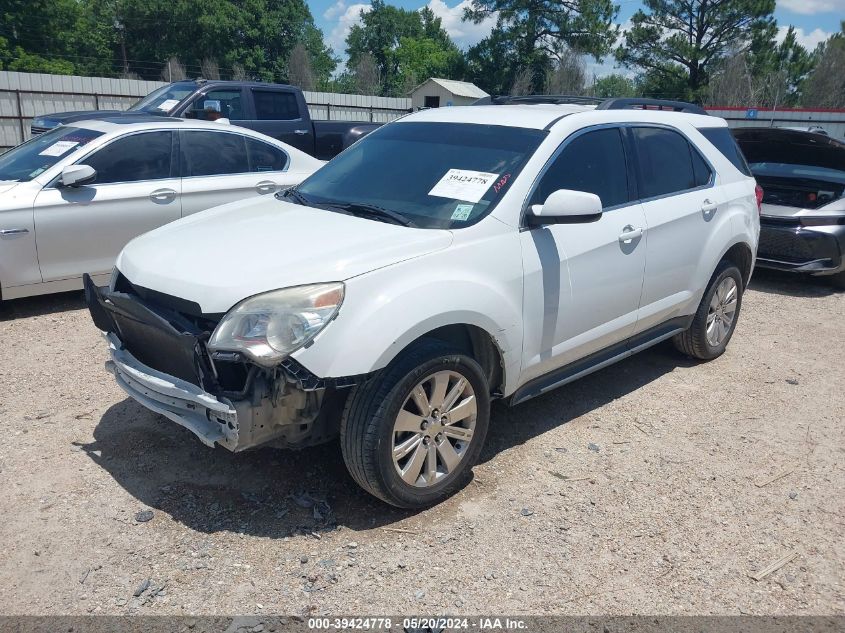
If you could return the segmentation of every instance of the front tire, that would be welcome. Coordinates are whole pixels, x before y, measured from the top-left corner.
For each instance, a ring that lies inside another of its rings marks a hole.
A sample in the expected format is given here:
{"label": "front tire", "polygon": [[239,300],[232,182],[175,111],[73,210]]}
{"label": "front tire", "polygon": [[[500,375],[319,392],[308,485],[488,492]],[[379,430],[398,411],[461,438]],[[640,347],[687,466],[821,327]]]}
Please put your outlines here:
{"label": "front tire", "polygon": [[461,488],[469,478],[472,466],[478,461],[489,423],[490,411],[489,388],[482,369],[475,360],[437,340],[425,340],[403,353],[385,369],[366,382],[356,387],[349,398],[341,421],[340,438],[343,456],[350,474],[361,487],[389,504],[404,508],[423,508],[443,500]]}
{"label": "front tire", "polygon": [[687,355],[700,360],[712,360],[723,354],[734,332],[739,316],[744,288],[742,275],[737,267],[729,261],[722,261],[715,271],[701,301],[690,328],[674,337],[673,342],[678,350]]}
{"label": "front tire", "polygon": [[836,289],[841,290],[845,290],[845,270],[830,276],[829,279],[832,286]]}

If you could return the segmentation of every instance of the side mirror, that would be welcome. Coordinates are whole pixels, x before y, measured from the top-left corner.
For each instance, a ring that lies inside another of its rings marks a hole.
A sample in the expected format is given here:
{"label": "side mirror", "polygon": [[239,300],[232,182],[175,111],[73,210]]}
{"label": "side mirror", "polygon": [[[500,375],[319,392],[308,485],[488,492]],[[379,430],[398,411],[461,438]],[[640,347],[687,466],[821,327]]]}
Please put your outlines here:
{"label": "side mirror", "polygon": [[551,193],[542,205],[532,205],[526,217],[529,226],[538,226],[546,224],[579,223],[597,221],[602,215],[602,204],[600,199],[596,194],[572,190],[561,189]]}
{"label": "side mirror", "polygon": [[60,181],[62,186],[69,187],[76,187],[93,182],[97,174],[95,169],[87,165],[81,164],[79,165],[70,165],[63,168],[61,174]]}

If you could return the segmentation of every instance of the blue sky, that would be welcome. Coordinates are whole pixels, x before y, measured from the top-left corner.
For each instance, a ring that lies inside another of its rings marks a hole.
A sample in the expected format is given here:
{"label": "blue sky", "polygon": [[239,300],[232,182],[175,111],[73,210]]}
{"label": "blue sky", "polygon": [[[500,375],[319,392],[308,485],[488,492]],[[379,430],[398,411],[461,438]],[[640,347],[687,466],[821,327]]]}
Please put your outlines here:
{"label": "blue sky", "polygon": [[[799,42],[812,49],[820,42],[839,29],[840,20],[845,19],[845,0],[777,0],[776,18],[783,33],[790,24],[798,29]],[[368,0],[309,0],[308,4],[317,24],[322,30],[327,41],[339,56],[345,57],[345,37],[351,25],[358,21],[361,10],[367,10],[370,6]],[[409,9],[418,9],[427,5],[443,20],[444,27],[461,48],[467,48],[489,34],[495,22],[491,20],[478,25],[461,21],[462,9],[472,0],[388,0],[389,4]],[[640,5],[640,0],[615,0],[620,6],[618,21],[623,27]],[[599,76],[615,71],[613,64],[609,63],[590,64],[590,70]]]}

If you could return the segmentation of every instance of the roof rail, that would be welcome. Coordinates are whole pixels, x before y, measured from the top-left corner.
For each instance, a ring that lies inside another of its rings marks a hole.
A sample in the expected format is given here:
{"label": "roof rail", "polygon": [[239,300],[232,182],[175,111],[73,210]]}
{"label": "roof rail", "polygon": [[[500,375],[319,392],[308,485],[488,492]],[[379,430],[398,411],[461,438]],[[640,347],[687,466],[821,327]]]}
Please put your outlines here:
{"label": "roof rail", "polygon": [[618,109],[643,109],[666,110],[704,115],[708,114],[701,106],[681,101],[634,97],[629,98],[625,97],[605,99],[597,106],[597,109],[605,110]]}
{"label": "roof rail", "polygon": [[477,100],[471,105],[497,105],[520,104],[599,104],[606,99],[596,97],[577,95],[516,95],[512,96],[504,95],[499,96],[488,96]]}
{"label": "roof rail", "polygon": [[704,115],[708,114],[701,106],[690,103],[679,101],[637,97],[630,98],[626,97],[606,98],[577,95],[533,95],[511,96],[503,95],[501,96],[489,96],[476,100],[472,105],[540,104],[564,104],[595,105],[598,110],[630,109],[659,110],[681,112]]}

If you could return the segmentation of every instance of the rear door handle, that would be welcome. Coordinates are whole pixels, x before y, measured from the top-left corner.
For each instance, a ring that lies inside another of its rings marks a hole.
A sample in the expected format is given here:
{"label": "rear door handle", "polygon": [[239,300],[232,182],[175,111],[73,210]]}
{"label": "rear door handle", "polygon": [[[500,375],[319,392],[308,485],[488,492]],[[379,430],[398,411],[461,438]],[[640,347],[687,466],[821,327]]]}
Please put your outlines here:
{"label": "rear door handle", "polygon": [[277,184],[271,181],[261,181],[256,184],[256,191],[260,194],[266,194],[275,192],[277,188]]}
{"label": "rear door handle", "polygon": [[628,225],[623,228],[623,232],[618,237],[620,243],[629,243],[643,235],[643,231],[642,227],[636,228],[630,225]]}
{"label": "rear door handle", "polygon": [[708,199],[705,199],[702,204],[701,210],[705,215],[709,215],[713,213],[717,210],[718,206],[717,204],[712,202]]}
{"label": "rear door handle", "polygon": [[299,135],[305,135],[309,133],[309,130],[305,129],[295,129],[294,132],[294,134]]}
{"label": "rear door handle", "polygon": [[30,231],[25,228],[17,228],[15,229],[4,229],[0,230],[0,236],[10,236],[26,234]]}
{"label": "rear door handle", "polygon": [[175,190],[169,189],[157,189],[150,194],[150,199],[155,202],[170,202],[175,199],[177,194]]}

